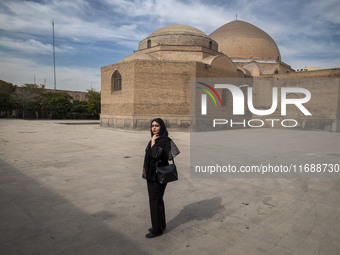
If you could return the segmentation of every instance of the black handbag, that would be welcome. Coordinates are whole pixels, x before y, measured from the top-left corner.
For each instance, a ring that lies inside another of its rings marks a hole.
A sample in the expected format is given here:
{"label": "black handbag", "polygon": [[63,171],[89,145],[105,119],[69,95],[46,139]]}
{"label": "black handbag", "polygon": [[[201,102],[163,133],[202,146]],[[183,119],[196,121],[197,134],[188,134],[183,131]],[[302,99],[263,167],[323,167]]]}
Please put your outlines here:
{"label": "black handbag", "polygon": [[158,163],[156,163],[156,173],[158,181],[158,183],[163,184],[167,184],[165,183],[172,182],[178,180],[178,175],[176,166],[174,162],[174,160],[172,157],[173,164],[170,164],[166,166],[158,166]]}

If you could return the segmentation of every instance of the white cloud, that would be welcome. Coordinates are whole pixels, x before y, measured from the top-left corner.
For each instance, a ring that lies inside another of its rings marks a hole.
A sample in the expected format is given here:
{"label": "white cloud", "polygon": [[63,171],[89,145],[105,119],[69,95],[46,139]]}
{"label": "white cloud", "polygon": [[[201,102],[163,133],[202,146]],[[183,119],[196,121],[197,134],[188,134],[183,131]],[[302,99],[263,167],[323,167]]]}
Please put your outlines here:
{"label": "white cloud", "polygon": [[[123,52],[129,52],[137,49],[140,41],[157,29],[166,25],[175,24],[189,25],[198,28],[208,35],[222,25],[235,19],[236,12],[240,19],[255,25],[269,34],[277,43],[280,48],[282,59],[294,68],[300,68],[306,65],[313,65],[325,67],[333,67],[340,66],[339,58],[339,40],[333,35],[340,35],[339,27],[340,21],[338,0],[285,1],[265,0],[250,1],[246,0],[236,0],[215,2],[186,0],[99,0],[95,1],[79,0],[46,0],[41,2],[17,0],[2,0],[0,4],[0,31],[3,32],[0,42],[1,47],[17,51],[15,56],[0,52],[2,59],[0,80],[9,77],[8,81],[18,84],[32,82],[34,74],[38,77],[46,77],[48,85],[53,87],[53,66],[42,66],[35,57],[41,54],[51,54],[52,46],[52,20],[55,20],[55,28],[59,57],[64,57],[68,63],[73,63],[71,58],[84,60],[75,67],[57,67],[57,81],[60,86],[83,90],[94,84],[100,88],[100,67],[103,63],[98,63],[98,69],[79,66],[85,63],[95,62],[88,55],[94,56],[93,52],[99,53],[111,51],[112,61],[107,57],[102,61],[109,65],[118,61]],[[31,59],[25,59],[19,54],[23,52],[32,54],[24,56]],[[97,56],[96,63],[101,61]]]}
{"label": "white cloud", "polygon": [[52,28],[51,21],[55,20],[55,30],[56,36],[68,38],[75,41],[98,40],[119,40],[123,39],[130,40],[137,40],[140,34],[135,24],[131,24],[115,25],[100,16],[90,17],[87,15],[91,11],[95,13],[95,10],[91,10],[86,1],[82,0],[78,0],[74,2],[62,0],[55,0],[41,3],[25,1],[17,1],[8,1],[3,3],[9,11],[4,10],[0,11],[0,29],[7,31],[14,31],[49,37],[52,32]]}
{"label": "white cloud", "polygon": [[338,0],[330,0],[324,1],[314,0],[308,2],[303,10],[303,13],[304,17],[308,18],[313,19],[315,24],[318,23],[322,23],[326,22],[340,25],[340,5]]}
{"label": "white cloud", "polygon": [[145,1],[141,0],[131,0],[127,1],[123,0],[106,0],[104,1],[119,12],[131,17],[146,17],[145,25],[150,27],[152,31],[161,27],[167,24],[179,24],[190,25],[202,30],[204,32],[210,34],[213,30],[234,18],[235,14],[234,12],[226,9],[220,8],[220,6],[205,2],[195,1],[185,2],[177,0],[169,0],[165,1],[159,0],[154,1],[148,0]]}
{"label": "white cloud", "polygon": [[[51,54],[52,50],[52,45],[50,44],[44,44],[39,41],[33,39],[25,40],[15,40],[11,38],[5,37],[0,37],[0,46],[9,49],[20,51],[31,54]],[[60,48],[56,47],[56,52],[65,52],[73,50],[73,47],[66,47]]]}
{"label": "white cloud", "polygon": [[305,39],[298,39],[292,42],[285,42],[285,44],[280,47],[280,49],[283,55],[288,56],[299,56],[303,55],[312,57],[312,56],[321,54],[325,56],[340,56],[340,48],[335,47],[337,46],[332,42],[328,41],[321,41],[317,42],[307,38]]}
{"label": "white cloud", "polygon": [[[0,63],[0,79],[10,82],[17,85],[21,85],[25,83],[34,83],[34,77],[36,77],[36,83],[43,83],[46,78],[47,88],[54,88],[54,83],[53,66],[43,65],[28,59],[19,58],[11,56],[5,53],[0,53],[1,62]],[[100,90],[100,68],[72,67],[56,66],[57,89],[76,90],[83,91],[92,87],[98,91]]]}
{"label": "white cloud", "polygon": [[102,19],[99,15],[96,20],[91,19],[87,19],[88,5],[86,1],[80,0],[75,2],[63,0],[59,1],[55,1],[41,3],[22,1],[12,1],[3,3],[9,11],[3,10],[0,14],[0,30],[22,32],[41,36],[50,37],[52,32],[52,20],[55,19],[55,30],[56,36],[63,37],[76,41],[97,40],[118,40],[123,39],[132,40],[137,38],[139,34],[136,25],[131,24],[120,26],[114,26]]}

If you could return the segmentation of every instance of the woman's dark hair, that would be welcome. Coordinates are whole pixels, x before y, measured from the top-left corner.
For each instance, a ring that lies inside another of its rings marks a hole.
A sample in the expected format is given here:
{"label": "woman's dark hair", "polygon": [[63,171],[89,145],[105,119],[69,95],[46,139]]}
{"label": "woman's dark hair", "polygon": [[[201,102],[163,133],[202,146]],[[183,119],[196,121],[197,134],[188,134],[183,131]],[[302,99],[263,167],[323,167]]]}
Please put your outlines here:
{"label": "woman's dark hair", "polygon": [[159,134],[160,138],[162,136],[166,136],[166,137],[168,136],[168,132],[165,125],[164,121],[160,118],[156,118],[151,121],[150,126],[151,138],[153,135],[152,128],[152,124],[153,122],[157,122],[160,126],[160,130]]}

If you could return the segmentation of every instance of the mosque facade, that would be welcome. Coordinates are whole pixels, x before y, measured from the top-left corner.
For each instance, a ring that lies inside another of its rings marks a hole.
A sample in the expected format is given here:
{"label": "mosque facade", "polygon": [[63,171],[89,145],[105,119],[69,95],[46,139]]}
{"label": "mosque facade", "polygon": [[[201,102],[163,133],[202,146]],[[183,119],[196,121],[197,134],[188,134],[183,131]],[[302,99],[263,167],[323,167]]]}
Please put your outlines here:
{"label": "mosque facade", "polygon": [[[190,128],[190,80],[201,78],[242,78],[265,77],[294,77],[297,73],[287,64],[282,62],[280,51],[274,40],[265,32],[252,24],[239,20],[234,20],[213,31],[209,36],[196,28],[184,25],[174,25],[166,26],[155,31],[139,43],[138,49],[131,55],[121,59],[117,64],[101,67],[101,113],[100,118],[101,126],[129,129],[147,129],[151,119],[162,116],[168,127],[185,130]],[[311,76],[339,77],[339,69],[318,71]],[[335,106],[333,118],[338,122],[340,113],[339,106]],[[339,87],[337,91],[333,91],[338,97],[333,99],[339,102]],[[305,74],[299,74],[302,78]]]}

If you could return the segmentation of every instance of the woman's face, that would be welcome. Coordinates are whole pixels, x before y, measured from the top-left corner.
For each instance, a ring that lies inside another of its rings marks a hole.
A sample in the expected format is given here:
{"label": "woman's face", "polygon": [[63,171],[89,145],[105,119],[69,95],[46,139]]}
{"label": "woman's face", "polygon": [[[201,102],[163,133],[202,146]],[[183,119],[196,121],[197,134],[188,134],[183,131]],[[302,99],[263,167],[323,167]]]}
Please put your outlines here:
{"label": "woman's face", "polygon": [[155,121],[153,123],[152,121],[151,128],[152,132],[154,135],[157,134],[159,135],[160,129],[161,128],[160,124]]}

